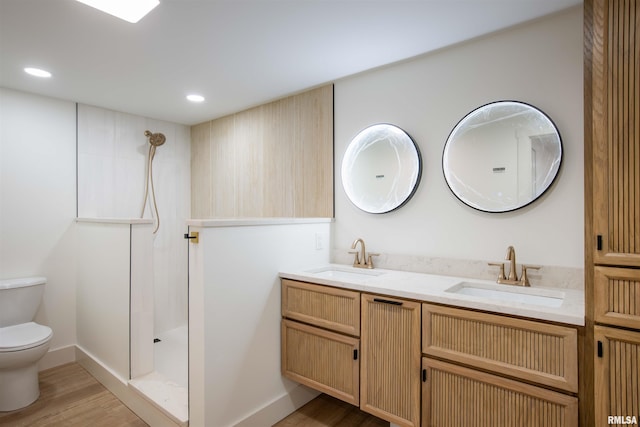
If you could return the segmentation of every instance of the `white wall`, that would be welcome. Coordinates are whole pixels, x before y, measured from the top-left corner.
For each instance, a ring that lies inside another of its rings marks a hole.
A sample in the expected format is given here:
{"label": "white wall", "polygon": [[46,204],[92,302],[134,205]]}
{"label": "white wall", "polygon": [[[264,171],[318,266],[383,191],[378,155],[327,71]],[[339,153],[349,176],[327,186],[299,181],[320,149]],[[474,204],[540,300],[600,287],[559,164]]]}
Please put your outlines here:
{"label": "white wall", "polygon": [[296,409],[294,402],[301,386],[282,377],[280,373],[280,341],[281,293],[278,272],[282,270],[310,268],[329,262],[329,247],[316,250],[316,234],[327,240],[331,224],[325,220],[319,223],[301,223],[270,225],[225,226],[225,221],[220,221],[218,227],[190,227],[191,231],[200,231],[200,243],[190,245],[190,301],[189,360],[190,426],[197,427],[211,426],[222,427],[241,425],[249,427],[272,425]]}
{"label": "white wall", "polygon": [[[182,235],[187,231],[185,221],[190,217],[190,127],[80,104],[78,110],[78,208],[80,217],[97,218],[139,218],[142,208],[149,143],[144,135],[145,129],[155,133],[162,132],[166,137],[166,142],[157,148],[153,164],[154,183],[160,219],[160,228],[154,238],[154,286],[156,310],[155,323],[156,334],[186,324],[187,316],[187,245]],[[152,218],[152,205],[149,199],[144,218]]]}
{"label": "white wall", "polygon": [[[395,254],[407,254],[469,260],[498,260],[504,258],[507,246],[515,245],[519,261],[537,264],[583,268],[583,106],[582,7],[578,6],[553,16],[465,43],[415,59],[341,80],[335,84],[336,221],[333,233],[333,249],[341,254],[356,237],[363,237],[371,251]],[[552,118],[558,127],[564,143],[564,157],[559,178],[544,198],[523,209],[510,213],[490,214],[477,211],[459,202],[448,188],[442,173],[442,151],[449,133],[461,118],[480,105],[504,99],[524,101],[538,107]],[[360,211],[349,202],[342,187],[340,174],[342,157],[350,140],[363,128],[378,122],[392,123],[404,129],[417,143],[421,151],[424,168],[421,183],[413,199],[399,210],[383,215],[371,215]]]}
{"label": "white wall", "polygon": [[42,304],[36,318],[37,322],[50,326],[54,330],[50,352],[76,344],[74,219],[76,214],[75,167],[75,104],[0,88],[0,279],[26,276],[41,275],[48,278]]}

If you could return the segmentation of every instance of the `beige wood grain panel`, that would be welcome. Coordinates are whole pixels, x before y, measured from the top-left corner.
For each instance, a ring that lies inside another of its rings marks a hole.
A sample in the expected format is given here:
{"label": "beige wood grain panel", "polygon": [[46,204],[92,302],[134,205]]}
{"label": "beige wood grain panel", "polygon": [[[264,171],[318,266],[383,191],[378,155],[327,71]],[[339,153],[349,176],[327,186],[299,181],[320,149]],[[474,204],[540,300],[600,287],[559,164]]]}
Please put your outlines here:
{"label": "beige wood grain panel", "polygon": [[362,350],[360,407],[364,411],[403,427],[419,426],[420,422],[420,369],[421,365],[420,344],[420,303],[395,298],[381,297],[362,293],[362,323],[361,344]]}
{"label": "beige wood grain panel", "polygon": [[211,122],[207,122],[191,127],[191,218],[209,218],[213,216],[211,209],[212,180],[211,173]]}
{"label": "beige wood grain panel", "polygon": [[427,304],[423,304],[423,352],[428,355],[435,356],[550,386],[572,392],[578,392],[578,377],[577,330],[573,328],[454,308]]}
{"label": "beige wood grain panel", "polygon": [[296,123],[295,140],[299,142],[297,148],[295,206],[295,217],[333,217],[333,188],[334,180],[333,157],[333,86],[329,85],[306,92],[296,97]]}
{"label": "beige wood grain panel", "polygon": [[264,124],[264,150],[265,174],[262,184],[262,190],[264,194],[264,216],[271,217],[295,217],[294,197],[298,178],[295,174],[295,165],[299,156],[301,141],[295,138],[295,125],[296,97],[292,96],[266,105],[262,109],[262,120]]}
{"label": "beige wood grain panel", "polygon": [[595,417],[596,425],[608,425],[607,419],[608,415],[640,416],[640,331],[630,331],[600,326],[595,326],[594,331],[596,343],[601,343],[602,349],[602,357],[595,356]]}
{"label": "beige wood grain panel", "polygon": [[640,86],[640,63],[637,59],[640,55],[640,7],[635,0],[594,0],[594,7],[591,87],[592,98],[593,178],[594,233],[602,236],[603,249],[595,252],[595,264],[628,266],[640,266],[640,102],[637,97]]}
{"label": "beige wood grain panel", "polygon": [[211,183],[211,218],[217,218],[234,217],[238,216],[238,210],[236,200],[237,195],[238,177],[234,160],[237,155],[234,136],[234,116],[227,116],[211,122],[211,137],[210,141],[211,149],[210,175]]}
{"label": "beige wood grain panel", "polygon": [[423,365],[426,375],[426,380],[423,384],[423,427],[458,427],[463,426],[486,427],[578,427],[578,399],[567,395],[445,362],[424,358]]}
{"label": "beige wood grain panel", "polygon": [[596,322],[631,328],[640,329],[640,270],[627,268],[603,267],[595,267],[594,288],[594,313]]}
{"label": "beige wood grain panel", "polygon": [[[210,164],[202,161],[192,163],[192,216],[200,218],[249,217],[333,217],[333,85],[323,87],[256,107],[209,122]],[[199,159],[207,145],[202,142],[203,129],[207,124],[192,126],[194,150]]]}
{"label": "beige wood grain panel", "polygon": [[359,362],[357,353],[359,349],[359,339],[335,333],[289,320],[283,318],[282,323],[281,355],[282,359],[282,374],[287,377],[300,383],[355,405],[359,404]]}
{"label": "beige wood grain panel", "polygon": [[236,206],[239,217],[260,217],[264,216],[263,210],[264,202],[263,181],[265,177],[264,146],[264,126],[262,110],[262,106],[243,111],[234,115],[234,145],[236,150],[234,159],[235,171],[237,182],[235,198]]}
{"label": "beige wood grain panel", "polygon": [[358,292],[289,280],[283,278],[281,283],[282,297],[282,316],[321,327],[356,336],[360,336],[360,296]]}

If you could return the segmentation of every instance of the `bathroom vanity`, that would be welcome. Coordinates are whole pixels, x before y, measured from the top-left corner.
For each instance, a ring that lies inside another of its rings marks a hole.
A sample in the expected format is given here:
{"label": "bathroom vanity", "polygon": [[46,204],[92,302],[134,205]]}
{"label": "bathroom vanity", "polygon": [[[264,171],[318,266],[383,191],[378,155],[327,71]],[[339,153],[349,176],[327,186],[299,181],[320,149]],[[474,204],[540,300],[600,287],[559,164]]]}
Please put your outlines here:
{"label": "bathroom vanity", "polygon": [[333,265],[301,272],[282,272],[282,375],[357,406],[367,412],[401,426],[456,426],[465,425],[510,426],[522,424],[571,427],[578,425],[578,335],[584,323],[583,292],[569,289],[519,288],[477,280],[379,269],[369,270]]}

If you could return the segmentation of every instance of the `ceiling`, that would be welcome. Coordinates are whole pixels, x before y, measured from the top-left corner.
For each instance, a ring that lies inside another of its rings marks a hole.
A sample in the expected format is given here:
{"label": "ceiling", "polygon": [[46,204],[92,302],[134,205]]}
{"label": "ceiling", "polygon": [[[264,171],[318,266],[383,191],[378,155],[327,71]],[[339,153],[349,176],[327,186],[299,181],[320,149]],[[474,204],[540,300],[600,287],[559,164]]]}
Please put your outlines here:
{"label": "ceiling", "polygon": [[[583,0],[164,0],[148,15],[136,24],[125,22],[73,0],[0,0],[0,86],[163,120],[186,124],[200,123],[371,69],[419,55],[549,14],[579,4]],[[51,79],[37,79],[22,72],[28,66],[42,68],[54,73]],[[200,93],[207,99],[198,105],[184,99],[189,93]]]}

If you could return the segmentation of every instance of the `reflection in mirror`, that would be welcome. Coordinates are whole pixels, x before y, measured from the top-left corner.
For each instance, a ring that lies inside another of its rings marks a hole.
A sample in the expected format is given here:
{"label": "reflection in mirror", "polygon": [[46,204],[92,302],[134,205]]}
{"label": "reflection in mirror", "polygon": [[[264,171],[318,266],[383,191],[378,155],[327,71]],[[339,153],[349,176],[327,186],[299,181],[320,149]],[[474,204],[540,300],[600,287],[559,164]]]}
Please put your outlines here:
{"label": "reflection in mirror", "polygon": [[364,211],[371,213],[386,213],[398,208],[409,200],[417,188],[421,174],[421,163],[420,154],[415,143],[401,128],[388,124],[377,124],[364,129],[353,138],[346,150],[342,164],[342,181],[346,194],[353,204]]}
{"label": "reflection in mirror", "polygon": [[443,170],[446,181],[454,195],[467,205],[479,210],[489,212],[507,212],[526,206],[542,195],[551,186],[557,175],[562,161],[562,144],[560,134],[551,119],[535,107],[521,102],[511,101],[499,101],[482,106],[468,114],[455,126],[446,142],[443,155]]}

